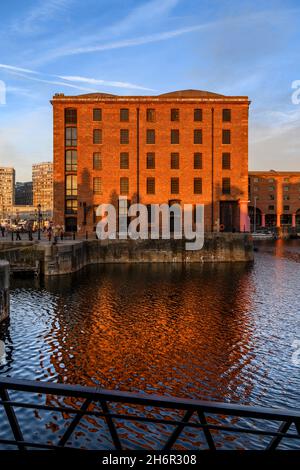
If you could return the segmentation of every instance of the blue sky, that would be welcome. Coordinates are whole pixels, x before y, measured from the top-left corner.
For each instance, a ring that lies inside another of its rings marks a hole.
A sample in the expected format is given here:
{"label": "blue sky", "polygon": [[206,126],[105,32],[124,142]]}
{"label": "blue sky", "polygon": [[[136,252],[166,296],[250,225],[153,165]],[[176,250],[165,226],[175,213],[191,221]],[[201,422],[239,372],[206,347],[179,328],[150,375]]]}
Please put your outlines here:
{"label": "blue sky", "polygon": [[250,114],[249,159],[250,169],[300,169],[300,106],[292,103],[292,82],[300,79],[300,4],[299,0],[263,0],[259,1],[229,0],[50,0],[11,0],[1,4],[0,57],[0,80],[6,85],[6,104],[0,105],[0,165],[15,166],[18,181],[31,179],[31,163],[52,160],[52,109],[49,101],[54,93],[77,94],[93,91],[99,91],[120,94],[156,94],[173,90],[193,88],[235,95],[248,95],[252,102]]}

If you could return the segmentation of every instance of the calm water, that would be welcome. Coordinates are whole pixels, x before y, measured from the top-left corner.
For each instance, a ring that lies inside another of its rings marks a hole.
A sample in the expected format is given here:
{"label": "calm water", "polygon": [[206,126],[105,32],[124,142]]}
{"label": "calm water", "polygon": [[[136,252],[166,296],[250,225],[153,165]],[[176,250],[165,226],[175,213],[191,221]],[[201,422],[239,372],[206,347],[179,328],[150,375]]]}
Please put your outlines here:
{"label": "calm water", "polygon": [[[300,408],[300,366],[292,364],[293,341],[300,339],[300,241],[285,243],[278,241],[276,245],[267,243],[260,245],[253,265],[183,266],[179,265],[121,266],[91,267],[74,276],[47,280],[41,285],[38,280],[13,280],[11,295],[11,324],[0,326],[0,339],[5,342],[6,358],[2,359],[1,374],[15,377],[86,385],[96,384],[106,388],[155,393],[277,407]],[[101,443],[105,446],[105,437],[101,436]]]}

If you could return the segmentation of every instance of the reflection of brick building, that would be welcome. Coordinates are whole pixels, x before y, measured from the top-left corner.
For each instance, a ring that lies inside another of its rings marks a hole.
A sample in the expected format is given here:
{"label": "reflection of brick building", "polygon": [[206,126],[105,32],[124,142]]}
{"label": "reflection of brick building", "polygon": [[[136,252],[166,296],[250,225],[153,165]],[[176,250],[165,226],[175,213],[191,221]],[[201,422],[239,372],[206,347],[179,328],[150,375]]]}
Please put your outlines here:
{"label": "reflection of brick building", "polygon": [[248,198],[248,114],[249,102],[247,97],[230,97],[202,91],[188,90],[155,96],[118,96],[99,93],[68,97],[57,93],[52,100],[54,115],[54,218],[56,223],[65,224],[67,230],[78,229],[93,230],[96,224],[95,209],[99,204],[116,201],[119,195],[126,196],[129,201],[139,201],[144,204],[177,202],[182,203],[205,203],[205,230],[218,230],[221,223],[226,230],[248,230],[247,212]]}
{"label": "reflection of brick building", "polygon": [[53,212],[53,164],[50,162],[42,162],[44,163],[33,164],[32,168],[33,190],[33,204],[36,208],[40,203],[41,209],[45,217],[46,216],[51,217]]}
{"label": "reflection of brick building", "polygon": [[249,212],[252,224],[254,221],[254,212],[256,212],[256,227],[293,227],[300,226],[300,172],[272,171],[253,171],[249,172],[249,191],[250,197]]}

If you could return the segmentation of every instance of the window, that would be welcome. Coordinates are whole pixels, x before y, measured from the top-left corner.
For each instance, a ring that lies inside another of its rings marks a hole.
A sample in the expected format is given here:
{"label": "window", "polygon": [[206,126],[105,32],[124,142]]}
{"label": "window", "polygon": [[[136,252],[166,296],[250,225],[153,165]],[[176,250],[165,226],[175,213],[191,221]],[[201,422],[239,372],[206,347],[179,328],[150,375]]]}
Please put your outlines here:
{"label": "window", "polygon": [[98,152],[97,152],[93,154],[93,169],[96,170],[102,170],[102,161],[101,154]]}
{"label": "window", "polygon": [[269,199],[271,200],[275,200],[275,196],[271,194],[270,196],[269,194]]}
{"label": "window", "polygon": [[194,194],[202,194],[202,178],[194,178]]}
{"label": "window", "polygon": [[284,186],[284,191],[289,191],[289,186]]}
{"label": "window", "polygon": [[268,210],[273,211],[274,211],[275,207],[274,205],[269,205],[268,208]]}
{"label": "window", "polygon": [[223,153],[222,156],[222,169],[224,170],[228,169],[229,171],[231,167],[231,154],[229,153]]}
{"label": "window", "polygon": [[102,109],[98,109],[100,108],[96,109],[93,109],[93,121],[102,121]]}
{"label": "window", "polygon": [[66,178],[66,196],[77,196],[77,175],[67,175]]}
{"label": "window", "polygon": [[155,130],[153,129],[147,129],[146,132],[146,143],[149,144],[155,144]]}
{"label": "window", "polygon": [[179,109],[175,108],[177,109],[174,108],[172,109],[171,110],[171,121],[179,121]]}
{"label": "window", "polygon": [[127,152],[121,152],[120,155],[120,169],[129,169],[129,153]]}
{"label": "window", "polygon": [[127,108],[123,108],[121,109],[120,110],[120,121],[123,122],[129,121],[129,109]]}
{"label": "window", "polygon": [[77,213],[77,209],[78,205],[77,199],[67,199],[66,202],[65,213],[68,214],[75,214]]}
{"label": "window", "polygon": [[289,211],[290,210],[290,206],[288,205],[284,205],[283,207],[284,211]]}
{"label": "window", "polygon": [[230,144],[231,142],[231,131],[227,129],[223,129],[222,132],[222,144]]}
{"label": "window", "polygon": [[66,150],[65,159],[65,170],[66,172],[77,171],[77,150]]}
{"label": "window", "polygon": [[120,194],[123,195],[127,195],[129,192],[129,179],[126,177],[121,177],[120,180]]}
{"label": "window", "polygon": [[202,157],[202,153],[196,152],[198,153],[194,153],[194,169],[202,169],[203,167]]}
{"label": "window", "polygon": [[270,183],[274,183],[274,178],[269,178],[268,181]]}
{"label": "window", "polygon": [[75,127],[67,127],[65,130],[65,145],[68,146],[77,146],[77,128]]}
{"label": "window", "polygon": [[194,121],[202,121],[203,117],[202,113],[202,109],[194,109]]}
{"label": "window", "polygon": [[179,153],[171,153],[171,169],[179,169]]}
{"label": "window", "polygon": [[273,186],[269,186],[268,189],[270,191],[274,191],[275,189],[275,187]]}
{"label": "window", "polygon": [[155,169],[155,153],[153,152],[148,152],[146,158],[146,165],[147,169]]}
{"label": "window", "polygon": [[253,181],[255,182],[253,183],[258,183],[259,182],[259,178],[255,177]]}
{"label": "window", "polygon": [[76,124],[77,122],[77,111],[76,109],[68,108],[66,109],[65,110],[65,124]]}
{"label": "window", "polygon": [[287,201],[285,200],[290,200],[290,196],[288,195],[284,195],[283,198],[283,200]]}
{"label": "window", "polygon": [[156,178],[151,177],[147,178],[147,194],[155,194],[155,179]]}
{"label": "window", "polygon": [[175,177],[177,178],[171,178],[171,194],[179,194],[179,178]]}
{"label": "window", "polygon": [[155,122],[156,118],[156,116],[155,109],[149,108],[146,111],[146,118],[147,122]]}
{"label": "window", "polygon": [[223,122],[230,122],[231,120],[231,110],[229,109],[223,109],[222,112],[222,118]]}
{"label": "window", "polygon": [[179,144],[179,130],[177,129],[172,129],[171,132],[171,144]]}
{"label": "window", "polygon": [[93,144],[102,144],[102,130],[100,129],[94,129],[93,132]]}
{"label": "window", "polygon": [[257,192],[259,188],[256,186],[253,187],[254,192]]}
{"label": "window", "polygon": [[286,183],[290,182],[289,181],[289,178],[287,177],[286,177],[282,180]]}
{"label": "window", "polygon": [[225,194],[230,194],[231,188],[230,178],[223,178],[222,181],[222,193]]}
{"label": "window", "polygon": [[202,129],[195,129],[194,132],[194,144],[202,144]]}
{"label": "window", "polygon": [[120,129],[120,143],[123,144],[129,144],[129,130],[127,129]]}
{"label": "window", "polygon": [[100,177],[94,177],[93,180],[93,193],[96,194],[102,194],[102,178]]}

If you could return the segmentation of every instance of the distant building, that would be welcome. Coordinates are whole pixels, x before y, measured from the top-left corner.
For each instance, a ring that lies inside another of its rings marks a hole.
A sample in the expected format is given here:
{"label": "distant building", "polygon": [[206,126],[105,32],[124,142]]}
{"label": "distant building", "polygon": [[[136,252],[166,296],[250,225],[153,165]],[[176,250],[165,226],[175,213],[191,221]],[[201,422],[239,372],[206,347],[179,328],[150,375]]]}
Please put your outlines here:
{"label": "distant building", "polygon": [[15,198],[15,172],[14,168],[10,167],[0,167],[0,218],[5,219],[10,217],[12,208],[14,204]]}
{"label": "distant building", "polygon": [[33,186],[32,182],[17,182],[15,186],[15,205],[21,205],[23,206],[28,205],[32,205],[33,203]]}
{"label": "distant building", "polygon": [[52,217],[53,211],[53,164],[50,162],[45,162],[43,163],[33,164],[32,169],[33,195],[33,204],[36,208],[40,203],[43,216]]}
{"label": "distant building", "polygon": [[249,171],[249,213],[252,226],[254,226],[254,214],[256,214],[256,228],[286,227],[296,228],[300,228],[300,172],[294,171],[277,171],[272,170],[268,171]]}
{"label": "distant building", "polygon": [[55,95],[52,100],[54,119],[54,222],[65,226],[68,232],[79,229],[93,231],[99,219],[95,212],[99,204],[118,201],[119,196],[127,199],[128,203],[138,201],[144,204],[199,204],[205,204],[205,231],[245,231],[249,230],[248,207],[248,124],[249,100],[247,96],[227,96],[199,90],[184,90],[155,96],[119,96],[102,93],[73,96]]}

